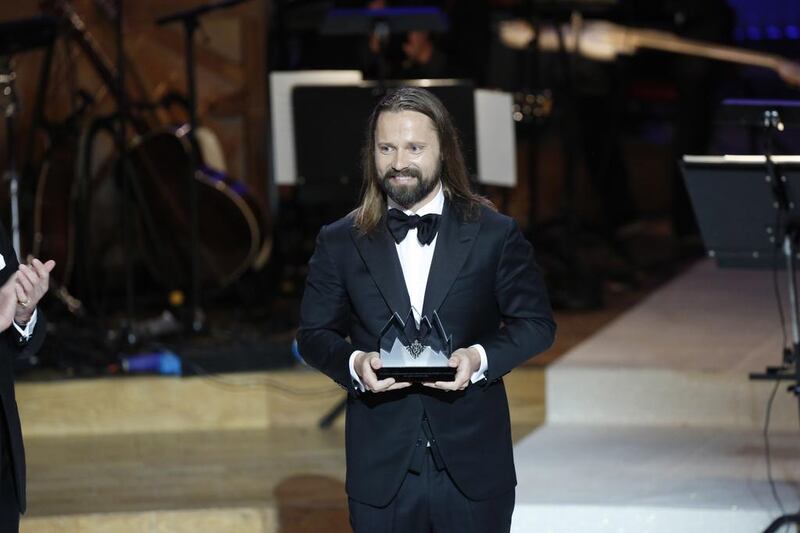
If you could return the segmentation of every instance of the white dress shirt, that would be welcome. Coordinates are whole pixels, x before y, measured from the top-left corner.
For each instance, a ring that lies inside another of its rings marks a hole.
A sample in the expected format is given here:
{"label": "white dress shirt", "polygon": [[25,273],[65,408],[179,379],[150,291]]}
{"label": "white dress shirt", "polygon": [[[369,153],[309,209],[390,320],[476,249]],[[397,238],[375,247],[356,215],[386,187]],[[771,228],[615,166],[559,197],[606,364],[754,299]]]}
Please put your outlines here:
{"label": "white dress shirt", "polygon": [[[438,238],[438,233],[429,245],[424,245],[419,242],[416,228],[410,228],[404,240],[395,245],[400,262],[415,321],[419,325],[424,302],[425,293],[433,256]],[[389,209],[399,209],[410,215],[423,216],[429,214],[442,215],[445,197],[440,183],[437,194],[426,204],[420,207],[416,212],[404,209],[389,198],[388,203]],[[488,367],[488,360],[484,349],[479,343],[470,347],[475,349],[479,352],[481,360],[481,367],[471,375],[471,383],[482,380]],[[365,389],[354,367],[355,357],[362,352],[357,350],[352,353],[349,360],[349,369],[355,385],[362,393]]]}
{"label": "white dress shirt", "polygon": [[18,325],[15,320],[12,322],[14,327],[25,340],[29,340],[33,333],[37,320],[37,316],[38,310],[34,309],[31,317],[27,324],[23,326]]}

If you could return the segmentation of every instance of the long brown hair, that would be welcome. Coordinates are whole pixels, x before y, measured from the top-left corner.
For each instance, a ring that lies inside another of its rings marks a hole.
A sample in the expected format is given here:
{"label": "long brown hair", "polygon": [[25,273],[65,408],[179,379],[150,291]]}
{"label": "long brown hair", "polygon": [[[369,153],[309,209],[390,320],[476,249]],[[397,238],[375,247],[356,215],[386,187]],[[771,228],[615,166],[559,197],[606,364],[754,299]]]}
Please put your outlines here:
{"label": "long brown hair", "polygon": [[489,200],[472,192],[469,181],[469,177],[460,145],[458,134],[449,113],[440,100],[430,92],[424,89],[413,87],[403,87],[387,94],[375,107],[369,119],[362,155],[363,180],[360,206],[354,211],[355,225],[363,233],[370,233],[378,226],[385,215],[387,208],[385,195],[380,186],[378,173],[375,162],[375,132],[379,116],[384,112],[415,111],[428,116],[432,121],[437,132],[440,146],[441,163],[441,177],[444,193],[459,216],[464,220],[475,219],[479,214],[479,208],[482,204],[495,208]]}

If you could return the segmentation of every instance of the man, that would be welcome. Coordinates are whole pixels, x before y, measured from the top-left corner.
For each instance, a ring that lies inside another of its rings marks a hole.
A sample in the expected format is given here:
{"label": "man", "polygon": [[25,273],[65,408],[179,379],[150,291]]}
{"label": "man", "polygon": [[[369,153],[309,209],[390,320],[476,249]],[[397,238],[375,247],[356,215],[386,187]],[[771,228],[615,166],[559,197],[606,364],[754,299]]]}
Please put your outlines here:
{"label": "man", "polygon": [[[508,407],[502,378],[509,370],[551,346],[555,330],[547,295],[533,257],[533,251],[512,219],[496,213],[484,199],[471,193],[466,169],[453,123],[442,103],[426,90],[406,87],[386,96],[375,109],[369,122],[363,160],[364,181],[361,205],[347,217],[321,229],[309,268],[298,337],[302,357],[348,390],[346,426],[347,483],[351,523],[355,532],[509,532],[514,502],[515,479]],[[452,339],[453,353],[448,364],[457,371],[453,382],[414,384],[376,378],[382,363],[376,351],[380,333],[394,312],[405,318],[411,310],[416,321],[437,313]]]}
{"label": "man", "polygon": [[26,510],[25,486],[25,461],[20,422],[14,392],[14,358],[36,352],[43,342],[46,328],[43,315],[35,308],[48,289],[50,273],[56,263],[51,260],[44,263],[34,258],[30,264],[19,264],[4,227],[0,224],[0,322],[0,415],[0,532],[11,533],[18,531],[20,514]]}

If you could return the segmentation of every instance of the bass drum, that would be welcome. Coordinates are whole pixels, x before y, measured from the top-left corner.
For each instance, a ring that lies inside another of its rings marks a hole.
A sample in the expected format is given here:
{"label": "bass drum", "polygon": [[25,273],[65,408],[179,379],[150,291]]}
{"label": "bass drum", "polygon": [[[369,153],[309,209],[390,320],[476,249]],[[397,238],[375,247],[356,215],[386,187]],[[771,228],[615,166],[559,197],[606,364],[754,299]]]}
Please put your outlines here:
{"label": "bass drum", "polygon": [[[127,254],[122,233],[122,185],[116,180],[113,132],[101,124],[85,128],[79,141],[48,143],[37,186],[32,251],[37,256],[56,259],[57,265],[52,275],[55,283],[64,287],[95,310],[106,308],[107,298],[123,293],[126,261],[131,261],[137,279],[146,287],[148,277],[167,289],[189,289],[192,269],[189,180],[192,175],[191,154],[185,128],[158,130],[134,140],[129,151],[129,165],[132,189],[127,207],[135,232]],[[200,279],[204,290],[224,289],[249,269],[259,270],[268,260],[272,249],[271,229],[259,205],[245,185],[224,174],[201,165],[193,177],[198,190],[199,211]]]}

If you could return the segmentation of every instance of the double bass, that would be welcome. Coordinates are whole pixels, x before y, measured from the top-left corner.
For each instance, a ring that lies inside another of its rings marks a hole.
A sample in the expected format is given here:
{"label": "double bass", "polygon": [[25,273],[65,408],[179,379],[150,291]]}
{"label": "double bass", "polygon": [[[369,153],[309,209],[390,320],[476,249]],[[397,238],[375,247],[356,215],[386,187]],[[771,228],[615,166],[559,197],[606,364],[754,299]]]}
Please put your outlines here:
{"label": "double bass", "polygon": [[[169,288],[184,288],[190,277],[192,256],[188,184],[190,179],[196,180],[201,215],[198,226],[200,254],[200,281],[205,288],[223,288],[236,280],[249,268],[259,268],[265,264],[271,252],[271,231],[267,217],[245,184],[200,162],[197,172],[193,172],[192,150],[196,148],[189,144],[187,126],[165,126],[137,113],[131,113],[129,127],[134,133],[133,141],[127,146],[128,172],[133,185],[131,197],[121,201],[131,201],[137,232],[137,257],[157,281]],[[33,248],[35,254],[54,258],[62,268],[53,275],[64,285],[74,280],[76,262],[93,260],[92,269],[113,268],[115,254],[106,250],[112,243],[119,246],[119,239],[106,227],[109,221],[97,219],[91,199],[109,188],[109,173],[93,176],[90,145],[95,141],[94,132],[84,131],[80,152],[82,156],[74,167],[76,178],[69,181],[67,165],[49,163],[44,165],[37,184]],[[42,2],[42,7],[60,18],[67,34],[78,46],[106,87],[115,95],[116,71],[69,1],[63,0]],[[113,206],[109,212],[119,214]]]}

